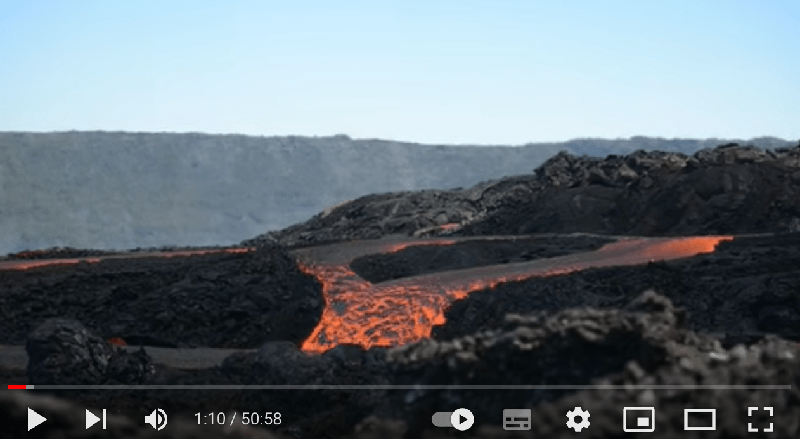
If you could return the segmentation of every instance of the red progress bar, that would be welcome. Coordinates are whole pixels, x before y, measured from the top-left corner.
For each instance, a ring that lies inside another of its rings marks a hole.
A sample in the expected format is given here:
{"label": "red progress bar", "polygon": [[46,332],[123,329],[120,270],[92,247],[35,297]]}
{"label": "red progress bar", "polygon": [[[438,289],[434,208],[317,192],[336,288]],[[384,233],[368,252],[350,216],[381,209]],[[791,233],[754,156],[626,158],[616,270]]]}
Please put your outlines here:
{"label": "red progress bar", "polygon": [[26,385],[13,385],[9,384],[8,387],[9,390],[15,389],[19,389],[24,390],[28,388],[28,386]]}

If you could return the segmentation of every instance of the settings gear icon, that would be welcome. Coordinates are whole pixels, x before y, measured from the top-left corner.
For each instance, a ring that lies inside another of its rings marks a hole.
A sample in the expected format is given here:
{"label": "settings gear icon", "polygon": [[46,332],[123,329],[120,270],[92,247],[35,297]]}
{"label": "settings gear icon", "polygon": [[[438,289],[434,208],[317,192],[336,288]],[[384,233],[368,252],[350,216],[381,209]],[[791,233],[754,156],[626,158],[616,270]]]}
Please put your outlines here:
{"label": "settings gear icon", "polygon": [[[568,420],[566,424],[568,428],[572,428],[577,432],[581,432],[583,428],[587,428],[591,425],[589,419],[590,415],[589,411],[585,411],[580,407],[575,407],[574,410],[568,411],[567,414]],[[580,417],[580,422],[575,423],[575,419],[576,415]]]}

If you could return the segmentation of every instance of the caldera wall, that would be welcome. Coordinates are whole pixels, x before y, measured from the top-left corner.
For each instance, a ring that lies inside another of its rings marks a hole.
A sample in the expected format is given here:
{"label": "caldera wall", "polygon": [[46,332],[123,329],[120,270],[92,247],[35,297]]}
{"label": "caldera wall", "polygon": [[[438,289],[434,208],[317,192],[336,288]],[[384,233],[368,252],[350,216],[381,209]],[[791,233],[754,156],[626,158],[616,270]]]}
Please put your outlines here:
{"label": "caldera wall", "polygon": [[[252,137],[236,135],[88,132],[44,133],[24,133],[0,132],[0,255],[24,250],[62,246],[102,249],[128,249],[138,247],[228,245],[305,220],[329,206],[367,194],[433,188],[469,187],[481,181],[527,173],[560,150],[596,155],[628,152],[640,148],[687,152],[719,144],[719,140],[669,140],[638,137],[628,140],[581,139],[563,143],[534,144],[516,147],[436,146],[376,140],[353,140],[345,136],[313,138],[301,137]],[[788,144],[778,138],[753,139],[756,144],[772,147]]]}

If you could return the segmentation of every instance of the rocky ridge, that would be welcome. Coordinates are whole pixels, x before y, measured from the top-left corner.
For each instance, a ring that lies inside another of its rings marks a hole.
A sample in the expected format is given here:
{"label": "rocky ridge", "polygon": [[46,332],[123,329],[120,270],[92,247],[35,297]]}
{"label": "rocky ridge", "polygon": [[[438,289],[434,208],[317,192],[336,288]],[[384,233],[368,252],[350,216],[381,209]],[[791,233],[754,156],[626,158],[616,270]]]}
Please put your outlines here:
{"label": "rocky ridge", "polygon": [[467,189],[385,193],[365,196],[324,211],[305,222],[243,242],[246,246],[262,240],[276,240],[291,247],[354,239],[370,239],[393,234],[412,235],[477,235],[581,232],[657,236],[700,234],[718,234],[785,231],[795,227],[800,215],[800,146],[771,149],[727,144],[711,149],[703,149],[690,156],[680,153],[639,150],[624,156],[611,155],[603,159],[561,152],[535,169],[534,173],[484,182]]}

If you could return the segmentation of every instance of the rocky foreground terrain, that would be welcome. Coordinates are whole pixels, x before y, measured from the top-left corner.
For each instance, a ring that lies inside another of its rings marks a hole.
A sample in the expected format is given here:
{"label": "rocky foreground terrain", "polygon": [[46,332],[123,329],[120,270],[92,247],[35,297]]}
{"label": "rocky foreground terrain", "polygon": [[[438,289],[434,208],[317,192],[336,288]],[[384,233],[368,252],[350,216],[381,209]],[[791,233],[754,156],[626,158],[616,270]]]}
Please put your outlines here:
{"label": "rocky foreground terrain", "polygon": [[[16,425],[13,437],[23,437],[27,406],[49,418],[37,431],[57,437],[427,438],[450,437],[622,437],[622,407],[656,407],[656,437],[749,438],[748,422],[762,428],[773,423],[772,437],[796,437],[800,432],[800,229],[800,147],[769,151],[730,145],[692,155],[637,152],[627,156],[596,159],[559,154],[529,175],[483,184],[465,191],[436,191],[368,196],[326,211],[305,223],[242,243],[256,250],[239,254],[212,254],[182,258],[134,258],[0,273],[0,345],[24,346],[30,362],[25,369],[3,368],[3,380],[17,384],[192,384],[345,386],[302,390],[97,390],[3,391],[0,395],[4,425]],[[299,349],[318,321],[326,301],[320,283],[295,263],[296,250],[321,243],[397,235],[483,236],[552,233],[539,238],[487,240],[443,247],[417,246],[355,259],[349,267],[362,277],[376,283],[444,271],[515,263],[589,251],[621,235],[734,234],[711,254],[637,266],[602,268],[506,283],[471,294],[451,306],[429,339],[394,348],[370,348],[343,344],[318,356]],[[175,367],[160,363],[134,346],[239,348],[214,367]],[[195,412],[257,411],[281,411],[284,423],[269,428],[196,426]],[[475,414],[475,426],[466,432],[431,426],[432,413],[466,407]],[[717,408],[717,431],[682,431],[685,408]],[[531,408],[531,431],[503,431],[502,410],[509,408]],[[578,434],[566,427],[566,413],[577,406],[591,412],[591,426]],[[108,429],[84,429],[84,408],[109,410]],[[157,406],[170,413],[169,426],[157,433],[141,419]],[[748,407],[772,407],[774,417],[748,416]],[[589,232],[609,236],[558,235],[554,232]],[[113,336],[126,340],[128,349],[107,342]],[[478,386],[516,386],[490,390]]]}

